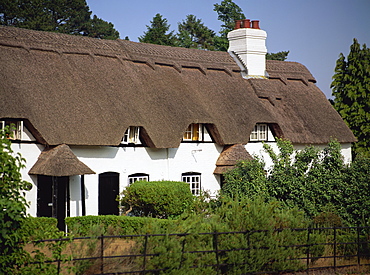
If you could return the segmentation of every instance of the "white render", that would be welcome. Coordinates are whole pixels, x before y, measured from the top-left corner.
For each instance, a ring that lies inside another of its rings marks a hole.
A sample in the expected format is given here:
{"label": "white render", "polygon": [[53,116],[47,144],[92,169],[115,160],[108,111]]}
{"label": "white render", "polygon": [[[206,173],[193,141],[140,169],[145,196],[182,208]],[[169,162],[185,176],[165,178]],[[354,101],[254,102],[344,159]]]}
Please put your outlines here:
{"label": "white render", "polygon": [[[224,147],[212,142],[207,132],[204,139],[209,142],[182,142],[178,148],[157,149],[139,146],[71,146],[73,153],[97,174],[84,175],[85,185],[85,193],[86,215],[98,215],[98,190],[99,174],[107,172],[115,172],[119,174],[119,188],[121,193],[128,185],[128,177],[133,174],[140,173],[148,174],[150,181],[168,180],[180,182],[182,173],[192,172],[201,173],[201,188],[205,191],[209,191],[214,197],[220,189],[220,176],[213,174],[217,160]],[[26,193],[26,198],[30,205],[27,212],[32,216],[37,216],[37,176],[29,175],[28,172],[35,163],[45,146],[31,142],[24,143],[20,142],[12,142],[12,148],[15,153],[21,153],[26,160],[26,166],[22,171],[22,179],[32,183],[33,188]],[[69,199],[70,216],[82,216],[81,176],[69,176]],[[272,165],[272,161],[264,151],[262,142],[250,142],[244,146],[252,156],[262,157],[266,163],[266,169]],[[341,149],[346,163],[351,162],[351,143],[344,143]],[[277,151],[276,141],[269,128],[266,143],[270,145]],[[306,145],[298,144],[293,146],[297,150],[302,150]],[[28,135],[27,141],[34,139]],[[318,145],[321,150],[326,145]]]}
{"label": "white render", "polygon": [[[228,33],[229,45],[228,52],[231,54],[242,70],[246,68],[247,70],[245,78],[266,77],[266,60],[265,56],[267,52],[267,49],[265,45],[267,34],[264,30],[259,29],[245,28],[241,28],[232,31]],[[239,57],[239,61],[235,56]],[[243,64],[239,64],[241,60]]]}

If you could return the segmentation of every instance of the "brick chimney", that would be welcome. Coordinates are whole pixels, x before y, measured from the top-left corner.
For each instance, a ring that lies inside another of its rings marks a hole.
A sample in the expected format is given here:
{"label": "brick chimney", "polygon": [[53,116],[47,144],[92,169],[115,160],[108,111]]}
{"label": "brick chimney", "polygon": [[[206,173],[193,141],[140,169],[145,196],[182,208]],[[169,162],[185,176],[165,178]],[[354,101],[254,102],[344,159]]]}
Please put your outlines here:
{"label": "brick chimney", "polygon": [[265,42],[267,35],[265,31],[259,28],[259,21],[257,20],[250,21],[250,19],[236,20],[235,29],[228,33],[229,46],[228,51],[229,53],[234,59],[242,70],[242,74],[244,78],[267,78],[266,65],[266,56],[267,50],[265,44]]}

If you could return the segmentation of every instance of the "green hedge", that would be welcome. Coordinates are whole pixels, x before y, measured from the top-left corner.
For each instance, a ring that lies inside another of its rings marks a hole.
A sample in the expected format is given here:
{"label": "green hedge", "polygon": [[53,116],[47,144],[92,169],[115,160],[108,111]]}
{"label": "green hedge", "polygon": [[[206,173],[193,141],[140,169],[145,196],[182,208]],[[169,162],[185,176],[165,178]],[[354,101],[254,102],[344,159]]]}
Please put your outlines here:
{"label": "green hedge", "polygon": [[94,232],[94,227],[99,226],[103,228],[101,233],[105,234],[108,233],[108,228],[113,229],[114,234],[125,235],[132,234],[153,233],[150,228],[165,227],[169,224],[174,222],[171,220],[157,219],[153,218],[141,217],[117,216],[109,215],[104,216],[91,216],[69,217],[66,218],[66,222],[69,232],[76,235],[82,236],[86,236],[90,235],[93,230]]}
{"label": "green hedge", "polygon": [[151,182],[143,181],[137,181],[130,185],[122,192],[120,200],[121,206],[123,207],[124,211],[133,208],[131,213],[135,216],[139,216],[161,218],[168,218],[177,217],[193,206],[194,201],[194,197],[191,192],[188,183],[171,181],[155,181]]}
{"label": "green hedge", "polygon": [[21,235],[25,237],[25,240],[31,240],[48,239],[55,238],[60,236],[60,232],[57,226],[57,219],[49,217],[27,217],[22,223],[19,231]]}

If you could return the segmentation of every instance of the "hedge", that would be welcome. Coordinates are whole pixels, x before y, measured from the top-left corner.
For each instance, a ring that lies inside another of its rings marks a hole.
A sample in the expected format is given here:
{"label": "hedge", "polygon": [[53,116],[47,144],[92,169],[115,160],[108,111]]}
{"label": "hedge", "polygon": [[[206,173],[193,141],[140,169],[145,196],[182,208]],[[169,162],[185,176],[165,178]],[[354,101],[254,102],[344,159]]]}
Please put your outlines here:
{"label": "hedge", "polygon": [[[105,234],[108,232],[108,228],[112,228],[114,230],[114,234],[123,235],[133,234],[152,233],[150,228],[167,227],[167,225],[175,221],[170,220],[142,217],[119,216],[109,215],[105,216],[91,216],[69,217],[66,218],[66,222],[68,230],[71,233],[80,236],[87,236],[91,234],[93,228],[98,225],[102,227],[103,231],[102,233]],[[145,227],[147,232],[142,232]]]}

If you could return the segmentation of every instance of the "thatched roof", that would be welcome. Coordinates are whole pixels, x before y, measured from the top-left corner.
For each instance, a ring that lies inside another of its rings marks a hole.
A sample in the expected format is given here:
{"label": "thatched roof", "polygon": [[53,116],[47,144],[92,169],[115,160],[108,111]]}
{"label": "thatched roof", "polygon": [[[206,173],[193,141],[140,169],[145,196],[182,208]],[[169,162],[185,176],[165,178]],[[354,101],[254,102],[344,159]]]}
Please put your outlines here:
{"label": "thatched roof", "polygon": [[225,146],[218,159],[216,162],[216,167],[214,171],[214,174],[222,174],[231,169],[235,166],[238,161],[245,160],[251,160],[252,156],[250,155],[242,144],[234,144],[236,145],[229,146]]}
{"label": "thatched roof", "polygon": [[269,123],[277,126],[281,135],[295,143],[309,143],[314,144],[327,143],[332,137],[341,142],[351,142],[355,140],[354,136],[320,90],[316,87],[314,78],[303,65],[291,62],[267,61],[267,70],[271,79],[243,79],[240,75],[240,70],[228,53],[170,47],[119,40],[112,41],[8,27],[0,27],[0,118],[26,118],[48,145],[68,144],[73,145],[119,145],[128,126],[141,126],[147,146],[159,148],[178,147],[187,126],[192,123],[208,123],[219,144],[236,144],[248,142],[250,133],[256,123]]}
{"label": "thatched roof", "polygon": [[95,174],[95,172],[93,171],[76,157],[68,145],[63,144],[53,148],[45,149],[40,155],[37,161],[31,169],[30,168],[29,174],[41,175],[52,176],[68,176],[90,174]]}

